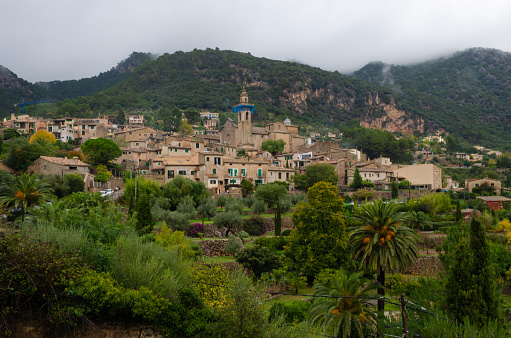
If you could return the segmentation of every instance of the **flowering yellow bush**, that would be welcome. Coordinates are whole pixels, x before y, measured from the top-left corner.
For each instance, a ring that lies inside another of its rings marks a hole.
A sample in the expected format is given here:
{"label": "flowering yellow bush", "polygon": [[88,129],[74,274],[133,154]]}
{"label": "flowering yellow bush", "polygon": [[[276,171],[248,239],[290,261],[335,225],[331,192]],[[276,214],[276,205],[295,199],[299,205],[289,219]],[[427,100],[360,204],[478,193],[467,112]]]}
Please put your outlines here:
{"label": "flowering yellow bush", "polygon": [[[213,264],[197,263],[192,268],[192,279],[197,282],[196,284],[199,295],[206,305],[217,309],[221,309],[227,304],[228,298],[228,291],[227,286],[229,285],[229,277],[228,279],[229,271],[224,266],[217,264]],[[222,285],[226,287],[211,285],[210,284]]]}
{"label": "flowering yellow bush", "polygon": [[499,230],[503,230],[506,232],[506,236],[508,241],[508,244],[511,244],[511,222],[507,219],[500,222],[499,221],[498,228]]}

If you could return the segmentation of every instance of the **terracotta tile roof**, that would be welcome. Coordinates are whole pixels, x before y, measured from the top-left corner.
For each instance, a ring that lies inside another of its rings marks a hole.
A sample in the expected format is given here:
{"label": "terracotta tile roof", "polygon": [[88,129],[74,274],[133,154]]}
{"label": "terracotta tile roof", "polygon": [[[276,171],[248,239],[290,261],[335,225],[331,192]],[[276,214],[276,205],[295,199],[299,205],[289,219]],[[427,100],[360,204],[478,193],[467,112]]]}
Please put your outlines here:
{"label": "terracotta tile roof", "polygon": [[481,199],[486,202],[504,202],[511,201],[511,199],[503,196],[478,196],[475,198]]}
{"label": "terracotta tile roof", "polygon": [[61,165],[76,166],[86,166],[88,167],[89,165],[81,161],[82,160],[74,159],[62,158],[56,157],[40,156],[40,158],[49,162]]}
{"label": "terracotta tile roof", "polygon": [[194,161],[191,157],[161,157],[163,158],[154,159],[160,161],[161,161],[166,165],[198,165],[198,163]]}

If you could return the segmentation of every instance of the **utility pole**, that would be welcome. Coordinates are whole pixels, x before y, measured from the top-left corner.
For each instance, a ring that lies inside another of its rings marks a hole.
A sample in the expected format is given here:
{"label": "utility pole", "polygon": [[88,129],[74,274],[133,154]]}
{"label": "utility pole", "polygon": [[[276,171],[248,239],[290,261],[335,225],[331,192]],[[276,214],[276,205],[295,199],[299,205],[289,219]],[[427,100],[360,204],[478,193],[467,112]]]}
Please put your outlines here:
{"label": "utility pole", "polygon": [[408,338],[407,322],[406,309],[405,303],[404,296],[405,295],[401,294],[400,299],[401,306],[401,310],[403,329],[403,338]]}

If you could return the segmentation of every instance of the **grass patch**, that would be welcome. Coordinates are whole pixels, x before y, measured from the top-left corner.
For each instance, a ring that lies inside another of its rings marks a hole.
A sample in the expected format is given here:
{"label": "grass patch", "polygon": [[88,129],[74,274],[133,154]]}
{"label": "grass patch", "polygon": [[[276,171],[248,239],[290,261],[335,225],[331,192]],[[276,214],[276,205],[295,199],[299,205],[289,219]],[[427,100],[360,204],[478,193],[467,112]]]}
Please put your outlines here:
{"label": "grass patch", "polygon": [[[311,298],[312,297],[308,296],[288,295],[280,295],[282,296],[272,298],[272,302],[287,303],[289,303],[298,300],[302,300]],[[298,290],[298,294],[312,295],[313,291],[312,287],[305,287],[307,288],[300,289]],[[290,290],[286,292],[289,293],[293,293],[294,290]]]}
{"label": "grass patch", "polygon": [[203,257],[202,260],[207,263],[219,263],[234,262],[235,260],[236,259],[232,256],[218,256],[216,257]]}

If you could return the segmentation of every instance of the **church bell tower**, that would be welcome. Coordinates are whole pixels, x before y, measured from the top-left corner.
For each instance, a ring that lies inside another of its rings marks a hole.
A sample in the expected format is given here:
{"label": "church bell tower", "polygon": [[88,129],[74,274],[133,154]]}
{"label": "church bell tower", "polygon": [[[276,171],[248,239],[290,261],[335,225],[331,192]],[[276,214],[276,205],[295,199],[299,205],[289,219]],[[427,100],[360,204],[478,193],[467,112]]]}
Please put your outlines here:
{"label": "church bell tower", "polygon": [[244,86],[242,92],[240,96],[240,103],[234,107],[234,112],[238,113],[238,122],[236,135],[237,141],[237,146],[249,145],[253,146],[252,130],[252,126],[251,117],[254,111],[255,107],[251,102],[249,104],[248,95]]}

